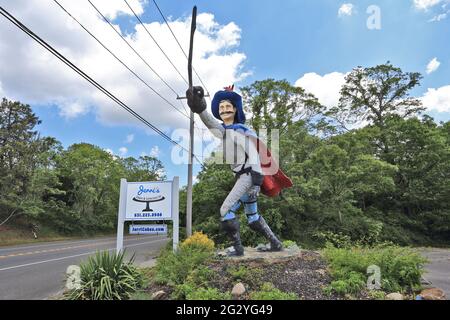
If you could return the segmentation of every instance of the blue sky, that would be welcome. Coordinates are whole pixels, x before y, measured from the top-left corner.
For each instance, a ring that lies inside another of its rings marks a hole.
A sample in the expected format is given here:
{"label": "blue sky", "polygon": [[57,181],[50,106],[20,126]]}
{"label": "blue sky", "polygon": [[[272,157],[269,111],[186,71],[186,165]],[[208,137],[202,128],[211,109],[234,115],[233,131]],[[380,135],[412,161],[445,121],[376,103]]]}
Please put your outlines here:
{"label": "blue sky", "polygon": [[[419,87],[411,93],[420,98],[432,88],[436,89],[429,96],[433,104],[427,113],[439,121],[450,121],[449,91],[450,79],[450,17],[444,16],[450,8],[447,0],[390,0],[378,1],[294,0],[272,1],[264,0],[228,1],[177,1],[159,0],[160,8],[173,20],[187,20],[195,3],[200,13],[213,14],[215,23],[220,27],[233,23],[239,28],[238,44],[218,48],[214,53],[227,56],[238,52],[246,57],[234,65],[236,85],[243,86],[265,78],[286,79],[294,83],[308,73],[315,73],[318,80],[332,73],[345,74],[357,66],[372,66],[389,61],[407,71],[419,71],[424,77]],[[28,87],[14,87],[10,79],[0,76],[0,93],[30,103],[42,122],[38,129],[44,135],[56,137],[66,147],[73,143],[86,142],[94,144],[118,154],[120,148],[127,148],[126,155],[138,157],[144,152],[148,154],[157,147],[158,155],[165,165],[168,178],[179,175],[182,184],[186,183],[187,166],[173,164],[171,160],[171,149],[169,143],[154,134],[150,134],[134,124],[104,118],[105,106],[99,114],[95,100],[83,99],[86,105],[81,112],[69,117],[47,96],[41,101],[35,96],[29,98],[25,92]],[[365,24],[370,15],[365,12],[370,5],[378,5],[381,15],[381,30],[369,30]],[[150,0],[142,6],[141,19],[145,22],[162,22],[153,4]],[[118,14],[114,21],[126,33],[133,33],[136,24],[130,15]],[[20,16],[23,6],[1,1],[4,7]],[[218,70],[218,74],[223,72],[220,66],[204,60],[197,62],[201,70],[202,62],[211,64],[208,70]],[[210,71],[206,77],[211,84],[222,76]],[[350,13],[338,15],[339,10],[345,4],[352,4]],[[435,57],[439,66],[428,74],[427,66]],[[3,20],[0,25],[0,32],[5,29],[9,34],[15,29],[7,29],[6,24]],[[162,106],[157,113],[175,112],[169,108]],[[154,111],[147,118],[159,125]],[[169,133],[173,130],[167,122],[160,125]],[[172,49],[167,53],[171,56],[179,56],[181,52]],[[180,58],[179,67],[184,72],[186,67]],[[221,89],[217,84],[211,87],[213,91]],[[125,141],[130,134],[134,137],[133,141]],[[241,80],[239,75],[252,72]],[[17,60],[17,69],[24,63]],[[430,21],[440,15],[440,21]],[[64,93],[50,93],[61,97]],[[117,108],[113,103],[106,108]],[[211,39],[218,36],[210,33]],[[70,31],[81,33],[81,29]],[[232,78],[223,77],[225,82]]]}

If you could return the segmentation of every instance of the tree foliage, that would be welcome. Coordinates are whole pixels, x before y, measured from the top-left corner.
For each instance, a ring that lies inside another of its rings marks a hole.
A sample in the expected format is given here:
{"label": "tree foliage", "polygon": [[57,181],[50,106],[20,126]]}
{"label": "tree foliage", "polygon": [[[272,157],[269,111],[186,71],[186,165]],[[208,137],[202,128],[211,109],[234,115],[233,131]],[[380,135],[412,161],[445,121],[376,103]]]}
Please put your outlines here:
{"label": "tree foliage", "polygon": [[356,68],[345,77],[345,83],[341,90],[341,95],[338,106],[333,108],[328,115],[334,115],[343,122],[352,124],[363,121],[368,121],[380,127],[384,126],[386,118],[394,114],[397,114],[404,118],[415,115],[424,109],[420,100],[409,96],[411,90],[420,84],[422,76],[416,72],[404,72],[399,68],[387,62],[386,64],[365,68],[360,67]]}
{"label": "tree foliage", "polygon": [[[246,110],[250,116],[249,123],[256,129],[279,129],[280,166],[293,181],[294,186],[275,198],[260,197],[258,203],[259,210],[274,231],[284,239],[293,240],[305,246],[316,246],[332,239],[338,242],[358,241],[369,244],[387,240],[400,244],[448,244],[450,240],[450,122],[437,124],[430,116],[420,114],[423,108],[419,100],[410,96],[412,89],[419,85],[420,73],[406,72],[388,63],[383,65],[367,68],[356,68],[346,78],[339,105],[327,111],[314,96],[284,80],[278,81],[271,79],[256,82],[242,89]],[[75,144],[65,149],[53,138],[40,136],[34,128],[40,122],[29,106],[5,100],[1,104],[0,123],[0,222],[16,223],[36,221],[49,224],[58,231],[67,233],[104,231],[113,230],[117,211],[120,178],[136,181],[165,179],[164,165],[155,157],[121,158],[113,156],[96,146],[85,143]],[[219,209],[235,181],[228,165],[207,163],[199,174],[193,192],[193,229],[206,232],[219,246],[227,241],[219,228]],[[247,227],[245,215],[240,213],[242,238],[245,244],[255,244],[262,239]],[[181,221],[185,220],[186,193],[183,188],[180,198]],[[339,130],[340,125],[356,125],[355,129],[343,131]],[[339,120],[330,124],[336,127],[323,126],[325,118]],[[327,135],[316,133],[325,128],[329,131]]]}
{"label": "tree foliage", "polygon": [[[402,244],[448,243],[450,223],[449,122],[440,125],[427,115],[418,118],[423,108],[419,100],[410,96],[410,91],[418,85],[421,78],[420,73],[406,72],[388,63],[383,65],[367,68],[357,68],[346,77],[346,82],[342,89],[339,106],[327,111],[310,95],[301,88],[295,88],[285,81],[266,80],[257,82],[243,89],[246,108],[253,116],[250,122],[256,130],[263,127],[282,129],[280,137],[280,165],[295,185],[276,198],[260,197],[258,204],[261,212],[274,230],[284,238],[294,240],[305,245],[318,246],[329,235],[335,234],[365,243],[387,240]],[[227,166],[209,165],[198,176],[199,181],[194,188],[194,215],[197,228],[221,239],[218,227],[218,214],[220,206],[234,182]],[[316,136],[313,131],[321,117],[330,117],[339,120],[335,125],[359,125],[360,129],[349,130],[330,136]],[[246,227],[246,220],[241,213],[242,235],[245,243],[256,244],[260,239]],[[301,114],[301,110],[310,110]]]}
{"label": "tree foliage", "polygon": [[115,229],[119,196],[120,179],[125,178],[129,181],[153,181],[165,178],[164,167],[161,161],[153,157],[145,156],[136,159],[131,157],[124,159],[112,155],[99,147],[86,143],[80,143],[69,146],[66,151],[56,139],[49,137],[41,137],[34,127],[41,122],[32,111],[31,106],[3,99],[0,112],[0,223],[5,224],[11,223],[27,228],[30,224],[46,225],[62,233],[82,233],[109,232]]}

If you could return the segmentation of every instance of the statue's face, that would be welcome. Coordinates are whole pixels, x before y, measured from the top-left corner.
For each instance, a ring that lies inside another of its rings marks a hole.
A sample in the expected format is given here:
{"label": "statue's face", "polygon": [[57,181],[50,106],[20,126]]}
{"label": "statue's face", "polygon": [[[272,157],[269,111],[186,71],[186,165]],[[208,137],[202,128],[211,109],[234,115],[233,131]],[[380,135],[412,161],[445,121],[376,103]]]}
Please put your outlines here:
{"label": "statue's face", "polygon": [[235,116],[236,112],[236,108],[232,105],[230,101],[226,100],[224,100],[220,102],[219,107],[219,112],[221,119],[225,122],[229,122],[233,123],[234,121]]}

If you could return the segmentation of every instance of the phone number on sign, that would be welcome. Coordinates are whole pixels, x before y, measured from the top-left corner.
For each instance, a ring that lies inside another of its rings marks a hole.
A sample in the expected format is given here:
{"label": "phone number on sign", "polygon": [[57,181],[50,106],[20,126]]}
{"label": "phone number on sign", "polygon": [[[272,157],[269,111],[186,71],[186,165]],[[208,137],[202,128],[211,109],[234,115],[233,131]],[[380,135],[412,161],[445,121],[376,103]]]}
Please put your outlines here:
{"label": "phone number on sign", "polygon": [[151,218],[162,217],[163,215],[163,213],[160,213],[153,212],[149,213],[134,213],[134,218]]}

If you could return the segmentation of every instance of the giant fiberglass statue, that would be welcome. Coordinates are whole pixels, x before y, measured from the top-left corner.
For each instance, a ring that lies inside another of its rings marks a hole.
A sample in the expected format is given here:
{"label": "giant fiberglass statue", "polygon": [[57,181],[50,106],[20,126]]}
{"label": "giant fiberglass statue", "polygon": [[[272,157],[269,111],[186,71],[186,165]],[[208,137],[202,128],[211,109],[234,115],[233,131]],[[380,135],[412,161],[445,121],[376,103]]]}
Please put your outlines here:
{"label": "giant fiberglass statue", "polygon": [[[282,244],[278,238],[272,231],[258,209],[257,200],[260,192],[269,196],[275,196],[284,188],[292,186],[290,179],[277,167],[273,170],[274,165],[278,166],[271,157],[270,153],[254,132],[245,126],[246,117],[243,111],[242,97],[233,91],[234,85],[217,92],[212,100],[211,107],[212,115],[206,110],[207,106],[204,96],[204,91],[202,87],[194,87],[186,92],[189,107],[193,112],[197,113],[213,135],[223,140],[224,157],[227,163],[231,164],[231,168],[236,178],[235,184],[224,201],[220,209],[220,221],[222,229],[232,241],[235,250],[227,254],[239,256],[244,255],[244,248],[241,242],[239,220],[236,215],[239,208],[243,205],[249,226],[253,230],[261,234],[271,243],[265,250],[270,251],[279,251],[283,250]],[[268,165],[261,162],[263,158],[270,161]],[[268,170],[269,166],[272,171]]]}

